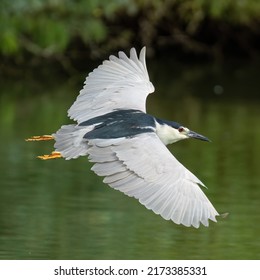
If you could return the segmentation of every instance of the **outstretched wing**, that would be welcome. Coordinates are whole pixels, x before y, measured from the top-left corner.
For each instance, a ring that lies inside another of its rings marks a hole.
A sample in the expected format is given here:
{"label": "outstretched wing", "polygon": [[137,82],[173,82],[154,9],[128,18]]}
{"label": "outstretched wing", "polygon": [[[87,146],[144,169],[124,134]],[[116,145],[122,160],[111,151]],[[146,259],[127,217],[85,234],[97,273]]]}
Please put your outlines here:
{"label": "outstretched wing", "polygon": [[108,60],[107,60],[86,77],[85,85],[74,103],[68,111],[68,116],[80,123],[94,117],[106,114],[116,109],[137,109],[145,112],[145,104],[148,94],[154,92],[154,87],[149,80],[145,59],[145,47],[141,50],[139,58],[138,57],[135,48],[130,49],[130,58],[128,58],[124,52],[119,52],[119,57],[111,55]]}
{"label": "outstretched wing", "polygon": [[211,203],[202,191],[198,184],[203,185],[198,178],[197,178],[179,162],[177,160],[162,143],[155,133],[139,134],[137,138],[122,138],[103,140],[105,139],[96,139],[89,141],[90,147],[88,151],[90,160],[96,164],[91,168],[97,175],[105,177],[104,182],[110,185],[111,187],[139,200],[141,204],[145,205],[149,209],[153,210],[156,214],[160,214],[165,220],[171,220],[177,224],[181,224],[198,228],[201,222],[204,226],[208,226],[208,220],[216,221],[215,216],[219,215]]}

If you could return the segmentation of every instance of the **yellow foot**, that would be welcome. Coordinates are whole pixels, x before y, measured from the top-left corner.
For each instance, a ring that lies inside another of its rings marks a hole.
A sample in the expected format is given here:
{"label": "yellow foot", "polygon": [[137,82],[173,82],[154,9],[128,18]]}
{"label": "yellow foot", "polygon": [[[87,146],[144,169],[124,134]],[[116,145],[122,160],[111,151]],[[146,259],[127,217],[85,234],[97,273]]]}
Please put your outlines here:
{"label": "yellow foot", "polygon": [[57,152],[53,151],[55,152],[53,152],[49,155],[38,156],[38,158],[42,159],[43,160],[47,160],[51,159],[60,158],[62,157],[61,153]]}
{"label": "yellow foot", "polygon": [[26,141],[45,141],[54,139],[55,138],[51,135],[43,135],[41,136],[33,136],[27,139],[24,140]]}

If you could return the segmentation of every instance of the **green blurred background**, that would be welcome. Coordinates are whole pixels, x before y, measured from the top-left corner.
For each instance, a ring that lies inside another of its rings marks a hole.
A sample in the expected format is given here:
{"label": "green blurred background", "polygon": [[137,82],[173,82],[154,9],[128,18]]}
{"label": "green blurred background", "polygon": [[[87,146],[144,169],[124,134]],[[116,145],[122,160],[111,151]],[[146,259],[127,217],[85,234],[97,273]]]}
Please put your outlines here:
{"label": "green blurred background", "polygon": [[254,0],[167,0],[163,1],[153,0],[112,0],[108,1],[98,0],[16,0],[12,1],[1,0],[0,7],[0,54],[4,57],[13,58],[16,63],[30,60],[32,56],[44,59],[55,59],[61,62],[82,59],[92,57],[99,57],[118,49],[125,49],[130,46],[147,46],[151,52],[157,52],[164,49],[176,49],[180,52],[186,52],[194,54],[202,54],[217,58],[234,53],[253,56],[255,52],[259,52],[260,41],[259,37],[260,1]]}
{"label": "green blurred background", "polygon": [[[260,1],[204,0],[168,0],[163,1],[147,0],[78,1],[0,0],[0,136],[0,259],[260,259],[260,187],[260,110],[259,85],[260,61],[259,57],[260,43]],[[203,190],[220,213],[229,212],[227,219],[220,218],[218,223],[211,223],[209,228],[194,229],[176,225],[147,210],[135,200],[107,187],[97,176],[90,171],[91,165],[86,158],[68,161],[58,160],[45,162],[35,159],[36,155],[49,153],[53,148],[51,143],[26,143],[23,139],[33,135],[53,133],[63,124],[70,123],[65,113],[77,96],[87,74],[111,54],[121,50],[128,52],[133,45],[139,50],[143,45],[147,45],[147,64],[150,77],[157,91],[148,98],[148,112],[162,118],[174,120],[210,138],[213,142],[205,143],[193,140],[180,142],[169,147],[173,154],[189,169],[203,181],[208,188]]]}

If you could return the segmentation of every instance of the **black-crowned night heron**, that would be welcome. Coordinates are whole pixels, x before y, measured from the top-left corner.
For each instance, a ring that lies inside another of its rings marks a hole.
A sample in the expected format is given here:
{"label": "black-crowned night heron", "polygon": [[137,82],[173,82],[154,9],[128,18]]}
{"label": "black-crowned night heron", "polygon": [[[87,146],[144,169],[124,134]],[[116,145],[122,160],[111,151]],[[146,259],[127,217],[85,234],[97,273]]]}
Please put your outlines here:
{"label": "black-crowned night heron", "polygon": [[64,125],[55,133],[51,135],[35,136],[26,140],[33,141],[55,139],[55,150],[52,154],[41,156],[42,160],[62,157],[68,160],[77,158],[81,156],[88,156],[89,160],[95,163],[91,169],[98,175],[105,177],[103,182],[129,196],[134,197],[142,204],[167,220],[171,220],[177,224],[198,228],[201,222],[206,227],[209,223],[209,219],[216,222],[216,218],[219,214],[202,191],[199,185],[204,186],[202,182],[181,164],[167,149],[166,145],[188,138],[194,138],[206,141],[209,139],[192,131],[178,123],[159,119],[146,113],[145,105],[147,96],[154,91],[154,86],[149,80],[145,59],[145,48],[142,49],[138,58],[136,51],[133,47],[128,58],[124,52],[119,52],[119,57],[111,56],[106,60],[86,78],[85,85],[74,103],[68,111],[68,116],[77,122],[76,124]]}

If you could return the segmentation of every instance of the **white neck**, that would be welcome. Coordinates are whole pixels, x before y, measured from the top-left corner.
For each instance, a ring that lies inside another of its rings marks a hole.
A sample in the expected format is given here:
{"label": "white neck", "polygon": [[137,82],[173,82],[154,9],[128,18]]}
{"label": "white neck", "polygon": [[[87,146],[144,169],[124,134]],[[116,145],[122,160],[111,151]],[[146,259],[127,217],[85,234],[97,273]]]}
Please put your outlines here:
{"label": "white neck", "polygon": [[168,125],[164,124],[159,124],[156,120],[156,132],[161,141],[166,145],[176,142],[180,140],[186,139],[188,138],[186,135],[182,134],[176,129]]}

